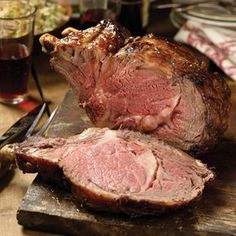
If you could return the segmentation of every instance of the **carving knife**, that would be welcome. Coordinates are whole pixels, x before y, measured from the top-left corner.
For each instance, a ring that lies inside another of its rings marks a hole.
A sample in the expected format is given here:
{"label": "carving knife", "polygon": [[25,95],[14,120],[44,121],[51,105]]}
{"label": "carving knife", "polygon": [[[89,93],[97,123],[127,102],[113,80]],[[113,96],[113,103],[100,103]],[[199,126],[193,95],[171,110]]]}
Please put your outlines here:
{"label": "carving knife", "polygon": [[36,126],[38,122],[45,110],[47,106],[47,104],[46,103],[42,103],[27,114],[21,118],[8,129],[0,138],[0,149],[6,145],[9,144],[16,142],[19,142],[23,140],[25,135],[30,128],[32,129],[32,125],[34,124]]}

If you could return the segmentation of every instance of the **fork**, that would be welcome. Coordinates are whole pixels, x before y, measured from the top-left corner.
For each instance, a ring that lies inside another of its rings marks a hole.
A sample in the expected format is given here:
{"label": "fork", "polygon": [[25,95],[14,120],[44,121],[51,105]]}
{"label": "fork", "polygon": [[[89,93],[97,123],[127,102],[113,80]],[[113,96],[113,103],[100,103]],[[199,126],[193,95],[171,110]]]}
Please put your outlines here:
{"label": "fork", "polygon": [[47,108],[42,107],[42,108],[39,112],[34,121],[26,133],[24,139],[26,139],[33,135],[43,136],[46,132],[48,128],[56,114],[58,109],[58,105],[53,111],[46,121],[42,126],[39,131],[34,134],[34,131],[36,127],[41,119],[46,109]]}
{"label": "fork", "polygon": [[[56,114],[58,109],[58,107],[56,107],[46,121],[42,126],[39,131],[35,133],[34,131],[45,112],[47,112],[47,103],[44,103],[34,120],[31,126],[30,126],[25,134],[19,141],[19,139],[11,142],[4,142],[0,144],[0,159],[3,158],[1,159],[6,163],[7,163],[5,170],[10,169],[8,170],[15,168],[15,160],[14,149],[11,145],[12,143],[17,142],[17,141],[22,142],[31,136],[35,135],[39,136],[43,136],[46,132],[48,128]],[[1,162],[0,165],[1,167]]]}

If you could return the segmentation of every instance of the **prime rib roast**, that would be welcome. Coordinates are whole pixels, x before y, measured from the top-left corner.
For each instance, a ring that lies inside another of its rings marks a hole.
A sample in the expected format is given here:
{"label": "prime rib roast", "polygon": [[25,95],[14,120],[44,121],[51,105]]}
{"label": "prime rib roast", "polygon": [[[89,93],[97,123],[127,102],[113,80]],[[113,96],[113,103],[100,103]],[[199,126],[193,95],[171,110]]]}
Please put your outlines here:
{"label": "prime rib roast", "polygon": [[159,214],[169,210],[181,207],[191,202],[200,196],[206,183],[214,178],[213,172],[206,167],[202,162],[191,157],[187,154],[151,136],[128,130],[111,130],[107,128],[89,128],[81,134],[66,139],[60,138],[38,137],[32,137],[22,143],[14,144],[14,148],[18,165],[24,172],[39,172],[42,177],[48,181],[54,182],[61,185],[66,178],[66,183],[70,186],[74,197],[86,206],[94,210],[126,213],[130,215],[136,215]]}
{"label": "prime rib roast", "polygon": [[108,21],[103,21],[96,26],[83,31],[70,28],[65,29],[63,33],[64,37],[59,39],[49,34],[44,34],[40,39],[43,48],[52,56],[51,63],[55,70],[62,74],[71,85],[77,95],[79,103],[84,107],[96,127],[108,127],[112,129],[128,129],[147,133],[183,150],[193,153],[204,151],[215,144],[227,128],[230,108],[230,91],[224,80],[218,74],[208,72],[208,63],[204,56],[182,45],[149,35],[142,37],[130,37],[130,33],[118,24]]}

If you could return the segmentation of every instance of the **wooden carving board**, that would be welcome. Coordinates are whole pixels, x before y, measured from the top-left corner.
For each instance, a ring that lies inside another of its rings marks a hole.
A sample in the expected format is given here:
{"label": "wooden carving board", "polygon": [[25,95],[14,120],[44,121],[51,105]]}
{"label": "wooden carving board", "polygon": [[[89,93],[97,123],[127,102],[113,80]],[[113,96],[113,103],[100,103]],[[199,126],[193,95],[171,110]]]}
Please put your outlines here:
{"label": "wooden carving board", "polygon": [[[135,235],[147,236],[156,235],[236,235],[236,130],[236,86],[232,86],[232,96],[233,110],[230,127],[222,144],[218,145],[214,151],[202,160],[207,159],[208,166],[214,168],[216,173],[216,179],[212,185],[206,188],[202,197],[196,204],[188,207],[159,216],[154,216],[134,218],[133,219],[122,215],[98,213],[86,210],[74,203],[70,193],[56,187],[43,183],[38,176],[29,188],[18,211],[17,215],[18,223],[31,229],[40,230],[69,235],[112,235],[116,236]],[[69,135],[81,132],[84,128],[92,125],[78,106],[73,94],[70,90],[66,96],[50,129],[48,135],[65,137]]]}

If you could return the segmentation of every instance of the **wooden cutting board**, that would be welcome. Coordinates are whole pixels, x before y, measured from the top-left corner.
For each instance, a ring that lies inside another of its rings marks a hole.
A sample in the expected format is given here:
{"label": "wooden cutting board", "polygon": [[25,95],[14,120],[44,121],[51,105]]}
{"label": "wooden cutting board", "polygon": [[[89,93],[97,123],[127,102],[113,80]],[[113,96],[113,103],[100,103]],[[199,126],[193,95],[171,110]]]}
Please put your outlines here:
{"label": "wooden cutting board", "polygon": [[[212,153],[202,159],[208,160],[208,166],[214,168],[217,176],[213,184],[205,189],[204,193],[201,199],[194,205],[159,216],[154,216],[134,218],[133,219],[122,215],[98,213],[86,210],[81,207],[74,204],[72,197],[70,193],[56,187],[43,183],[38,176],[29,188],[18,211],[17,216],[18,223],[26,227],[34,229],[69,235],[112,235],[116,236],[135,235],[147,236],[156,235],[236,235],[236,85],[231,84],[233,109],[230,127],[222,144],[218,145]],[[76,102],[73,93],[69,91],[66,96],[50,129],[48,135],[66,137],[69,135],[81,132],[86,127],[91,126],[91,124]]]}

